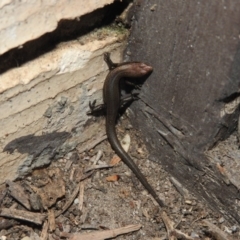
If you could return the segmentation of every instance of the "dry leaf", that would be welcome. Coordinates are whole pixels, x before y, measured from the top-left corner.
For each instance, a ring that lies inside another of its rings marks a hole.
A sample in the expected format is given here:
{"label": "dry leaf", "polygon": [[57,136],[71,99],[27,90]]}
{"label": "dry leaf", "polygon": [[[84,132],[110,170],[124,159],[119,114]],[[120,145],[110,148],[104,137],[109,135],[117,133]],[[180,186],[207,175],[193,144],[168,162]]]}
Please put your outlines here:
{"label": "dry leaf", "polygon": [[113,182],[118,181],[120,177],[118,176],[120,175],[112,175],[107,177],[106,176],[106,180],[109,182]]}
{"label": "dry leaf", "polygon": [[116,154],[115,154],[111,160],[110,163],[110,165],[114,166],[118,164],[121,160]]}

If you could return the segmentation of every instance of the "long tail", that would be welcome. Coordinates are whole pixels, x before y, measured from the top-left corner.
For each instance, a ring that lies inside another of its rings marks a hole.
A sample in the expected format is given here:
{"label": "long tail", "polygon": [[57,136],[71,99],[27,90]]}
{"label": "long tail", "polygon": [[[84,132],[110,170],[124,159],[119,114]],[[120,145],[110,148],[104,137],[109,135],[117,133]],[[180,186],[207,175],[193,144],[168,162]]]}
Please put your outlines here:
{"label": "long tail", "polygon": [[164,204],[162,200],[161,201],[152,187],[148,182],[144,175],[143,175],[138,167],[135,163],[130,157],[124,150],[121,145],[117,137],[115,126],[113,124],[109,124],[106,130],[109,141],[112,147],[116,153],[132,171],[137,177],[142,184],[148,191],[158,203],[161,207],[164,207]]}

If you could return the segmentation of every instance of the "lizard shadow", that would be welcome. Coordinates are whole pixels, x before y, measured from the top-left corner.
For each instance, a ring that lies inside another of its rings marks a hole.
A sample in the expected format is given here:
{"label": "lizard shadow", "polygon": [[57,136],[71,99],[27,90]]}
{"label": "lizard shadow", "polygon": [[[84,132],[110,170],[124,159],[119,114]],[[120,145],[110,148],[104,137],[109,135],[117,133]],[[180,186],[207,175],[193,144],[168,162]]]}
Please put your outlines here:
{"label": "lizard shadow", "polygon": [[3,152],[7,152],[11,154],[16,150],[22,154],[27,153],[35,157],[39,156],[43,151],[43,150],[48,149],[52,156],[57,154],[56,153],[57,149],[69,138],[71,134],[67,132],[56,132],[56,131],[51,133],[39,136],[36,136],[32,134],[20,137],[15,139],[10,142],[4,147]]}

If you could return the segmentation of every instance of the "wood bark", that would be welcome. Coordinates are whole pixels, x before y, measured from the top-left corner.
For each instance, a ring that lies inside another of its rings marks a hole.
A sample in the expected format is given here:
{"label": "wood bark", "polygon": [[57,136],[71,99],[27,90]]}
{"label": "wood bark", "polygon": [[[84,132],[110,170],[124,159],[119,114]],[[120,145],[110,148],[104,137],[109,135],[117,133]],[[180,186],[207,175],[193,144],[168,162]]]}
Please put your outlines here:
{"label": "wood bark", "polygon": [[233,184],[235,176],[240,175],[240,168],[237,164],[240,160],[240,154],[236,151],[233,179],[229,180],[229,175],[225,174],[227,166],[208,156],[208,151],[215,148],[222,141],[228,138],[236,130],[239,112],[240,56],[240,39],[239,35],[240,17],[240,6],[237,0],[221,1],[210,1],[206,0],[196,1],[185,0],[181,1],[146,0],[136,2],[133,10],[131,34],[125,56],[131,60],[137,60],[145,62],[153,66],[154,72],[146,81],[141,91],[141,100],[132,105],[135,115],[132,119],[134,126],[141,130],[150,153],[150,158],[162,164],[166,170],[199,197],[223,214],[231,221],[240,223],[240,209],[237,203],[240,196],[237,184]]}

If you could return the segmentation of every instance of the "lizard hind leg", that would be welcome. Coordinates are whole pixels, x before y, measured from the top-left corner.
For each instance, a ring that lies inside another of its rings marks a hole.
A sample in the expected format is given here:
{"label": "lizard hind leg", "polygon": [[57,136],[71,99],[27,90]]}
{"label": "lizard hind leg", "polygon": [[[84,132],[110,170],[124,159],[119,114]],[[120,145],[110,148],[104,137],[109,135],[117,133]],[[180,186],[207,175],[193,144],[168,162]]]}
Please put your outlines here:
{"label": "lizard hind leg", "polygon": [[124,95],[126,96],[121,97],[121,107],[124,107],[126,104],[135,100],[138,100],[139,99],[138,95],[140,94],[138,93],[131,93],[129,94]]}

